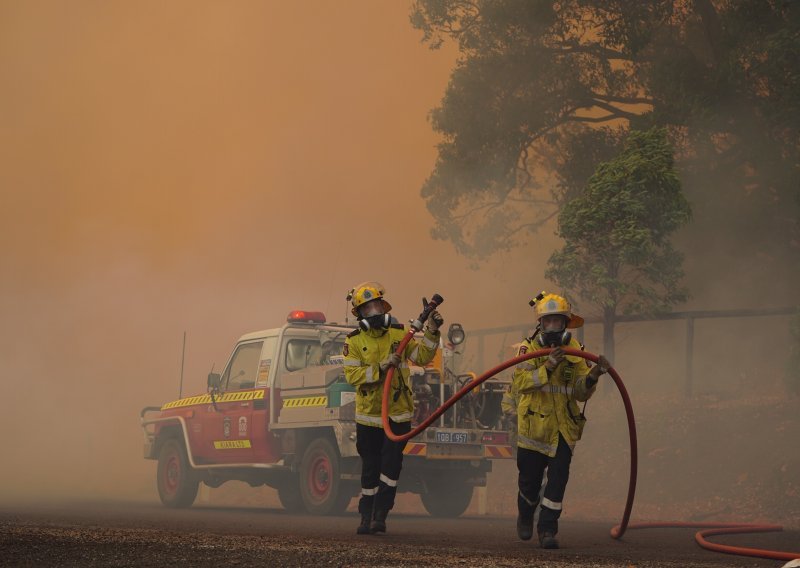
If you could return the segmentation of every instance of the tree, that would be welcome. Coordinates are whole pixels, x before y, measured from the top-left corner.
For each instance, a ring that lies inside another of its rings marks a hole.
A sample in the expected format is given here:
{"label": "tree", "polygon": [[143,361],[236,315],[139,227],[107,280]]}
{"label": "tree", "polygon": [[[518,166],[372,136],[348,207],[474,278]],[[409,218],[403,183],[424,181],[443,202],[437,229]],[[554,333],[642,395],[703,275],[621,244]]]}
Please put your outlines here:
{"label": "tree", "polygon": [[715,231],[718,238],[705,240],[745,257],[767,259],[793,254],[794,266],[800,249],[800,199],[800,67],[800,3],[780,0],[609,0],[602,2],[582,0],[416,0],[410,19],[433,49],[449,38],[457,42],[460,56],[440,106],[431,112],[432,125],[443,137],[435,167],[421,189],[436,223],[433,236],[451,241],[460,253],[478,259],[524,242],[585,186],[598,164],[615,155],[629,130],[645,130],[654,125],[667,127],[674,145],[685,189],[702,220],[693,231]]}
{"label": "tree", "polygon": [[546,277],[565,289],[602,308],[604,336],[604,353],[614,360],[614,325],[616,314],[621,310],[627,313],[649,314],[667,311],[670,306],[687,299],[687,290],[681,286],[683,256],[671,246],[669,238],[674,231],[688,222],[691,215],[690,207],[681,191],[681,186],[675,167],[672,148],[668,143],[665,129],[654,127],[645,132],[631,131],[620,154],[609,161],[601,163],[589,180],[584,193],[565,204],[558,217],[558,233],[565,241],[564,248],[553,253],[548,262]]}

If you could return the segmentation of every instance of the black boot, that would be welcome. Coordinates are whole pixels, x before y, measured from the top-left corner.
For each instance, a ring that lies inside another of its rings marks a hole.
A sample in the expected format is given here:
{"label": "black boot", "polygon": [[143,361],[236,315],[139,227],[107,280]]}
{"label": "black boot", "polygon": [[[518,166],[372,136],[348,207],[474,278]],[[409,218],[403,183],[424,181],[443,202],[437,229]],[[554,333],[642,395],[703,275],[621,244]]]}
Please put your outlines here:
{"label": "black boot", "polygon": [[361,522],[357,529],[357,534],[362,535],[371,534],[370,525],[373,514],[374,504],[374,495],[364,495],[363,491],[358,504],[358,511],[361,517]]}
{"label": "black boot", "polygon": [[520,492],[518,495],[518,514],[516,526],[518,536],[521,540],[526,541],[531,540],[533,533],[533,525],[535,509],[537,504],[529,502]]}
{"label": "black boot", "polygon": [[357,529],[357,534],[362,535],[371,534],[371,529],[370,525],[371,521],[371,515],[361,513],[361,522]]}
{"label": "black boot", "polygon": [[522,540],[526,541],[531,539],[533,534],[533,516],[525,517],[520,513],[517,518],[517,523],[516,525],[518,537]]}
{"label": "black boot", "polygon": [[537,536],[539,536],[540,546],[544,549],[558,549],[559,545],[558,541],[555,536],[552,532],[542,532]]}
{"label": "black boot", "polygon": [[382,533],[386,533],[386,518],[389,512],[385,510],[375,510],[374,514],[374,518],[371,527],[371,531],[373,534]]}

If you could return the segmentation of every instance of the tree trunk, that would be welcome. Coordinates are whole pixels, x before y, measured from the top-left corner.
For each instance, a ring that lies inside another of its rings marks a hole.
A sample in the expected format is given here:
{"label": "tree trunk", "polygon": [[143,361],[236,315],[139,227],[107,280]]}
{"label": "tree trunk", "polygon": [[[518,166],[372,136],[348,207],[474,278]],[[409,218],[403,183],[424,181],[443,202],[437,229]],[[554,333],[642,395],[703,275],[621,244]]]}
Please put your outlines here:
{"label": "tree trunk", "polygon": [[[615,362],[615,354],[614,350],[615,346],[614,334],[615,316],[615,307],[605,307],[603,311],[603,351],[602,353],[611,364],[613,366]],[[601,382],[605,382],[606,385],[602,391],[607,394],[611,389],[611,382],[614,380],[607,376],[601,378]]]}
{"label": "tree trunk", "polygon": [[614,349],[615,345],[614,336],[615,314],[615,308],[604,308],[603,315],[603,350],[602,354],[614,365]]}

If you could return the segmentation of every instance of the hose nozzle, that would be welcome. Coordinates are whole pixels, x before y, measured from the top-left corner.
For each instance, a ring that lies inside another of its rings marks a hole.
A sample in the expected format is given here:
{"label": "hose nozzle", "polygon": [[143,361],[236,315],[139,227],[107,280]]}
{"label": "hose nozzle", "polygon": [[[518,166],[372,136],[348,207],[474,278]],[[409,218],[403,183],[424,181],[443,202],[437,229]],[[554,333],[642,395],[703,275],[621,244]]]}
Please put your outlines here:
{"label": "hose nozzle", "polygon": [[437,293],[434,293],[430,301],[427,302],[422,312],[417,319],[411,322],[411,326],[416,332],[421,331],[424,324],[431,312],[437,308],[444,300],[442,296]]}

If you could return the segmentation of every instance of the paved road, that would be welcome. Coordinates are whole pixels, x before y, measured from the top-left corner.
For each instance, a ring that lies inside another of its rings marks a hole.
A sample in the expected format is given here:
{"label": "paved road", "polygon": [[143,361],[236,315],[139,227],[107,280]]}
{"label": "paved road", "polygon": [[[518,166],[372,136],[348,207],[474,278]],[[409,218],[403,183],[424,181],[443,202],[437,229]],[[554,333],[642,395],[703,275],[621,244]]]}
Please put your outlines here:
{"label": "paved road", "polygon": [[[442,520],[420,515],[394,514],[389,517],[389,533],[384,536],[357,536],[354,531],[358,520],[354,513],[336,517],[314,517],[291,515],[279,509],[197,506],[184,510],[169,510],[156,503],[111,502],[103,503],[70,503],[22,507],[0,505],[0,566],[286,566],[497,566],[690,567],[748,566],[780,567],[784,562],[733,556],[703,550],[695,544],[692,529],[663,529],[628,532],[623,541],[614,541],[607,535],[611,524],[562,521],[560,536],[562,550],[546,551],[517,539],[512,517],[468,517],[452,520]],[[715,538],[715,542],[787,550],[798,548],[800,531]]]}

